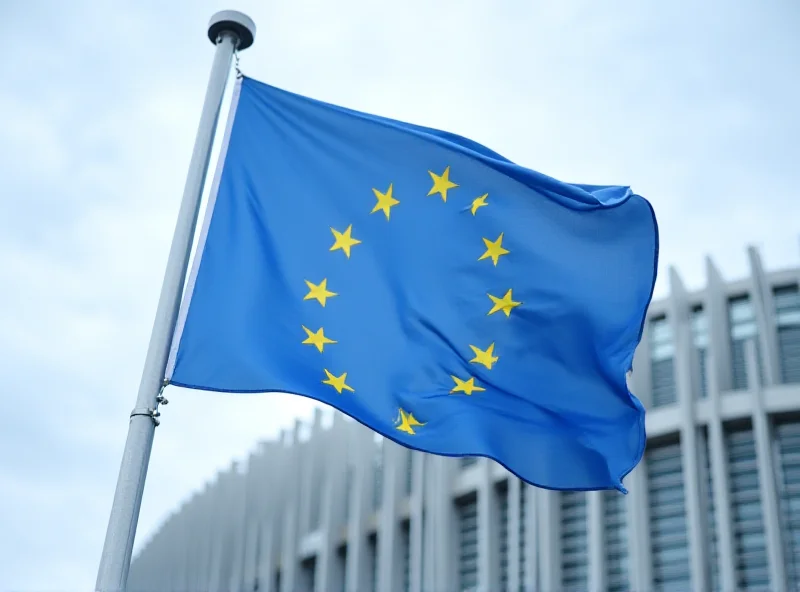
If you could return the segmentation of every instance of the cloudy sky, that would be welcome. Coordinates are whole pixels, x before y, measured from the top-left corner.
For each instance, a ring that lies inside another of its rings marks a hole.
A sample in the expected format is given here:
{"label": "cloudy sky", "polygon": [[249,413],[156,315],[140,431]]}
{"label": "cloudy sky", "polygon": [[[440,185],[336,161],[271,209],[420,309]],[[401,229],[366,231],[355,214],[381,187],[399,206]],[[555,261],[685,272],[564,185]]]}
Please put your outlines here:
{"label": "cloudy sky", "polygon": [[[259,25],[256,45],[242,55],[242,68],[249,76],[317,98],[467,135],[519,162],[570,182],[628,184],[654,204],[662,230],[661,272],[676,264],[691,288],[703,285],[703,257],[710,253],[728,279],[746,273],[745,244],[759,245],[768,268],[800,265],[800,77],[800,8],[793,0],[722,0],[657,2],[637,0],[407,0],[388,4],[355,0],[240,0],[230,5],[207,0],[111,1],[5,0],[0,8],[5,50],[0,69],[0,385],[4,414],[0,436],[0,591],[61,592],[92,590],[130,413],[134,400],[213,52],[205,36],[207,20],[216,9],[235,8],[249,13]],[[278,395],[228,396],[173,390],[157,431],[138,535],[140,545],[170,510],[218,470],[312,409],[307,401]]]}

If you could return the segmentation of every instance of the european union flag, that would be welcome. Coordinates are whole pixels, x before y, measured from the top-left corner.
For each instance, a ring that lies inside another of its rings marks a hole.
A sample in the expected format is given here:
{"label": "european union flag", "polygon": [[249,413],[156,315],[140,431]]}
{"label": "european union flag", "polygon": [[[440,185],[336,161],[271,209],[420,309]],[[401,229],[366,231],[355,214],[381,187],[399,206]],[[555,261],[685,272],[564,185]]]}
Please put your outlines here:
{"label": "european union flag", "polygon": [[174,339],[166,380],[177,386],[228,392],[288,392],[325,402],[390,439],[414,449],[442,455],[490,457],[529,483],[545,488],[575,490],[622,488],[622,479],[640,460],[645,444],[644,409],[625,384],[655,282],[658,247],[656,219],[649,203],[626,187],[567,184],[521,166],[464,137],[329,105],[246,78],[238,80],[218,171]]}

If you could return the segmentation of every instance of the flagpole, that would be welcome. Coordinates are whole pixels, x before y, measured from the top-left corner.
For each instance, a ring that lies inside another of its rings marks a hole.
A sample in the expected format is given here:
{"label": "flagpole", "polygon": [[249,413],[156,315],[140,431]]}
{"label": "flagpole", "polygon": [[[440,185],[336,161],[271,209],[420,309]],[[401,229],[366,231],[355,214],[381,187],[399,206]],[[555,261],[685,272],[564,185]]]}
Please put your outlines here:
{"label": "flagpole", "polygon": [[177,318],[214,138],[215,130],[235,51],[248,48],[254,41],[255,25],[249,17],[237,11],[222,11],[213,15],[209,23],[208,36],[216,48],[195,142],[165,273],[135,407],[131,413],[128,434],[122,458],[95,587],[96,592],[125,592],[138,519],[158,414],[158,404],[167,404],[161,394],[172,337]]}

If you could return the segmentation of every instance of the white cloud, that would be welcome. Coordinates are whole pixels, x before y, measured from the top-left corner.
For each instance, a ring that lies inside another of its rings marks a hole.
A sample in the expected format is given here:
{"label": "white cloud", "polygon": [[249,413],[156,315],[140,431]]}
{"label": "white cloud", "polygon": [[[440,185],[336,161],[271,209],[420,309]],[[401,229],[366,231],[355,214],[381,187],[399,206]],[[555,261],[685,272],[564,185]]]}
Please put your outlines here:
{"label": "white cloud", "polygon": [[[572,182],[630,184],[654,203],[661,224],[662,268],[675,263],[693,288],[703,284],[703,255],[711,252],[728,278],[746,272],[745,242],[761,245],[768,267],[798,264],[796,169],[798,157],[800,82],[788,75],[799,47],[794,9],[735,1],[643,3],[626,0],[600,5],[589,0],[491,3],[457,0],[380,5],[357,0],[273,2],[246,0],[237,5],[258,22],[257,43],[241,55],[247,75],[310,96],[467,135],[524,164]],[[18,52],[0,65],[0,367],[5,402],[18,411],[0,433],[0,589],[62,591],[92,589],[130,412],[133,405],[213,51],[204,34],[209,15],[228,6],[209,1],[94,3],[83,0],[61,10],[46,2],[15,3],[4,17],[6,46]],[[157,433],[140,522],[139,541],[147,537],[170,510],[227,464],[311,409],[310,401],[282,395],[230,396],[174,389]]]}

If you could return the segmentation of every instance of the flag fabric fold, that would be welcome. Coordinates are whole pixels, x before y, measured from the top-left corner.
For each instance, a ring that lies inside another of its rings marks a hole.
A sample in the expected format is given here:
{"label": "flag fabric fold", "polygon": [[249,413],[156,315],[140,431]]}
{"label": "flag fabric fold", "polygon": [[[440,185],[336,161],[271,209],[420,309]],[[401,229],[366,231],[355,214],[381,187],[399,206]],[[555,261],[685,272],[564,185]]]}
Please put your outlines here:
{"label": "flag fabric fold", "polygon": [[178,322],[166,378],[171,385],[235,393],[276,392],[296,393],[329,404],[384,436],[410,448],[441,455],[490,457],[532,485],[563,490],[621,489],[623,477],[640,461],[645,446],[644,409],[625,384],[654,287],[658,257],[658,227],[651,205],[628,187],[568,184],[516,164],[480,144],[453,134],[366,114],[303,97],[245,77],[238,80],[222,154]]}

